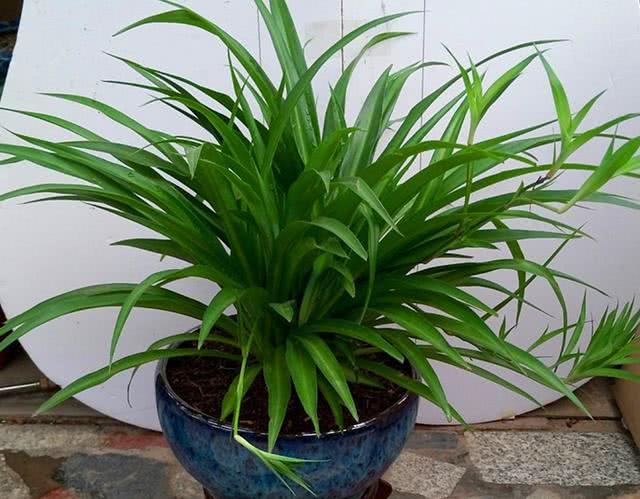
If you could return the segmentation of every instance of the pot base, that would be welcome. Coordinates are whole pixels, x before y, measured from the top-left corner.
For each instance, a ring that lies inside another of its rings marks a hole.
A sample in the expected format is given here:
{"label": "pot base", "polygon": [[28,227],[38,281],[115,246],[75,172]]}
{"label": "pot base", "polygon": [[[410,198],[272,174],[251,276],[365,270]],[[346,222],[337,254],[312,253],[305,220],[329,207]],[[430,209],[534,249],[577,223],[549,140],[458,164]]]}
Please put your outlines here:
{"label": "pot base", "polygon": [[[362,497],[362,499],[385,499],[389,498],[393,490],[390,484],[383,480],[379,480],[376,484],[369,489]],[[214,495],[210,493],[204,488],[205,499],[217,499]]]}

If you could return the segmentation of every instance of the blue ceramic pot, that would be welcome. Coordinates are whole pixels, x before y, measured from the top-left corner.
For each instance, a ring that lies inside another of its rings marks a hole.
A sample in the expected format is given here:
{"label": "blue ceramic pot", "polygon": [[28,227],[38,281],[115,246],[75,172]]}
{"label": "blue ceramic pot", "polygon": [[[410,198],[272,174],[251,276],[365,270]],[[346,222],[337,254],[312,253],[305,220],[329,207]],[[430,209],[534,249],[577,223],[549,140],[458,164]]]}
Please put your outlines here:
{"label": "blue ceramic pot", "polygon": [[[298,469],[320,499],[359,499],[368,497],[382,475],[400,454],[415,423],[418,406],[418,397],[408,394],[393,406],[372,420],[360,423],[340,432],[329,432],[318,437],[314,434],[282,435],[274,451],[279,454],[323,462],[305,464]],[[184,468],[217,499],[269,499],[292,498],[291,494],[275,475],[254,456],[233,440],[231,427],[194,409],[178,397],[168,384],[166,376],[166,361],[160,361],[156,375],[156,396],[158,413],[163,431],[175,455]],[[267,448],[267,434],[240,430],[242,436],[261,448]],[[297,498],[313,498],[310,494],[297,486],[293,486]]]}

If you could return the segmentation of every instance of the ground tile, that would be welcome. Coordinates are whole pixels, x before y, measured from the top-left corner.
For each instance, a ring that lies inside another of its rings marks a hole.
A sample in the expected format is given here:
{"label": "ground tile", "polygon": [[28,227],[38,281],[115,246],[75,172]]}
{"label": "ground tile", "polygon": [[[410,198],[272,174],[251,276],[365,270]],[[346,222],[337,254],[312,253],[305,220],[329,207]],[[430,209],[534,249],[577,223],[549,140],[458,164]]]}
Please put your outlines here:
{"label": "ground tile", "polygon": [[389,497],[389,499],[424,499],[425,496],[416,494],[406,493],[394,491]]}
{"label": "ground tile", "polygon": [[0,496],[4,499],[30,499],[31,495],[27,486],[17,473],[7,466],[4,456],[0,455]]}
{"label": "ground tile", "polygon": [[460,445],[460,435],[453,431],[433,431],[423,430],[418,427],[410,436],[407,443],[406,448],[417,450],[420,449],[426,449],[430,451],[448,451],[457,450]]}
{"label": "ground tile", "polygon": [[527,499],[534,489],[534,487],[528,485],[510,484],[500,484],[490,483],[483,481],[473,466],[469,466],[464,476],[459,482],[453,492],[448,499]]}
{"label": "ground tile", "polygon": [[[45,495],[40,497],[40,499],[94,499],[89,497],[85,494],[80,494],[74,491],[61,487],[56,489],[55,489]],[[33,497],[39,497],[37,496],[32,496]]]}
{"label": "ground tile", "polygon": [[5,452],[6,464],[18,474],[29,488],[32,497],[39,498],[45,497],[48,499],[64,498],[64,489],[53,477],[56,471],[62,463],[65,458],[53,458],[49,456],[32,456],[24,452]]}
{"label": "ground tile", "polygon": [[634,445],[627,435],[611,433],[510,432],[480,432],[466,434],[467,444],[472,462],[477,467],[483,481],[501,484],[554,484],[567,487],[574,486],[607,486],[640,484],[640,457]]}
{"label": "ground tile", "polygon": [[22,451],[32,455],[68,455],[82,449],[97,449],[101,447],[104,438],[101,431],[96,427],[92,426],[54,425],[3,425],[0,434],[0,450],[17,451]]}
{"label": "ground tile", "polygon": [[526,499],[564,499],[559,493],[546,489],[537,489],[532,492]]}
{"label": "ground tile", "polygon": [[634,492],[617,494],[609,496],[607,499],[636,499],[640,498],[640,489],[639,489]]}
{"label": "ground tile", "polygon": [[91,497],[103,499],[175,499],[171,492],[165,464],[145,458],[115,454],[92,455],[76,454],[67,459],[56,472],[56,480],[68,488]]}
{"label": "ground tile", "polygon": [[468,452],[466,448],[465,438],[461,433],[452,431],[429,431],[419,428],[411,434],[406,445],[405,450],[421,455],[454,465],[465,466]]}
{"label": "ground tile", "polygon": [[171,486],[175,499],[204,499],[204,492],[201,484],[200,484],[184,470],[178,469],[173,474],[171,481]]}
{"label": "ground tile", "polygon": [[391,468],[385,477],[392,486],[395,492],[393,498],[398,499],[411,499],[415,498],[434,499],[444,499],[450,495],[465,472],[465,468],[442,462],[406,450]]}

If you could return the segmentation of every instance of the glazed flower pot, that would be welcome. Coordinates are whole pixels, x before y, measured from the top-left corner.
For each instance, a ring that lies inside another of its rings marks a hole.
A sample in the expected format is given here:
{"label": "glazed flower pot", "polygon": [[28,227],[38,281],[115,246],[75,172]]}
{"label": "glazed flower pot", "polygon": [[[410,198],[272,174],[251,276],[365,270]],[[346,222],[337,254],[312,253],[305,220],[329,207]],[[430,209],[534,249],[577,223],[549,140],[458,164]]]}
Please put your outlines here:
{"label": "glazed flower pot", "polygon": [[[400,454],[415,423],[418,407],[418,397],[408,393],[399,401],[372,420],[359,423],[340,432],[329,432],[318,437],[314,434],[282,435],[275,449],[276,453],[320,462],[305,464],[298,469],[310,485],[318,498],[333,499],[362,499],[370,497],[381,476]],[[293,497],[280,480],[253,455],[234,441],[231,427],[189,406],[173,391],[167,380],[166,371],[167,361],[160,361],[156,374],[156,396],[158,413],[163,432],[179,462],[215,499],[233,499],[284,498]],[[267,446],[267,435],[249,431],[240,431],[243,437],[264,450]],[[300,487],[292,486],[297,498],[309,498],[314,497]]]}

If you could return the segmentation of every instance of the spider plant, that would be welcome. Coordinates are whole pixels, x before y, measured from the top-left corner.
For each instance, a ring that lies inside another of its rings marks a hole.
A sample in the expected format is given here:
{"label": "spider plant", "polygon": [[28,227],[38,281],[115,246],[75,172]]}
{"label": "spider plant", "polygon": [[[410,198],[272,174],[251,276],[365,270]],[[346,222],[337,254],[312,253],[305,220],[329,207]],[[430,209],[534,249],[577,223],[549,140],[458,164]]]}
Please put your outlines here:
{"label": "spider plant", "polygon": [[[54,297],[11,319],[0,330],[0,351],[38,327],[61,316],[98,307],[120,307],[111,342],[109,365],[80,379],[58,392],[39,411],[47,410],[121,372],[163,358],[206,356],[236,359],[240,374],[227,390],[221,419],[232,418],[236,439],[284,479],[305,485],[293,469],[301,461],[273,454],[291,397],[297,397],[319,433],[318,398],[326,399],[338,425],[343,425],[344,411],[359,420],[350,386],[385,379],[438,405],[450,419],[463,420],[449,402],[432,362],[436,361],[468,371],[531,399],[525,391],[481,366],[489,364],[521,374],[565,396],[586,412],[570,385],[593,376],[630,377],[616,367],[633,361],[633,335],[640,318],[632,303],[606,313],[598,325],[588,327],[586,301],[575,320],[570,319],[560,281],[584,282],[551,267],[556,254],[584,232],[559,220],[561,214],[579,203],[607,203],[638,209],[635,201],[600,191],[614,176],[638,177],[640,138],[619,137],[613,129],[638,115],[622,115],[591,129],[581,126],[600,96],[572,110],[562,85],[544,54],[554,40],[540,40],[513,46],[479,61],[462,64],[452,55],[452,78],[416,103],[402,119],[393,112],[408,78],[443,63],[425,62],[385,70],[372,87],[354,123],[346,123],[345,110],[348,89],[359,61],[371,47],[410,34],[390,31],[373,36],[333,84],[327,109],[319,109],[311,83],[325,63],[352,42],[406,14],[391,15],[368,22],[345,36],[309,65],[285,0],[255,0],[280,62],[282,80],[274,83],[254,57],[223,28],[186,7],[167,1],[173,9],[144,19],[120,31],[161,23],[188,25],[206,31],[226,46],[233,92],[231,96],[181,77],[121,58],[145,83],[112,82],[154,92],[157,101],[199,124],[205,138],[182,137],[141,124],[108,104],[78,95],[50,94],[100,113],[144,139],[145,147],[115,142],[66,119],[36,112],[15,111],[71,132],[75,140],[58,143],[16,133],[25,145],[0,144],[6,163],[25,161],[74,178],[74,182],[34,185],[1,195],[1,200],[36,195],[37,199],[85,202],[154,231],[159,236],[114,243],[174,258],[185,264],[153,274],[140,283],[95,285]],[[558,118],[487,139],[475,140],[486,114],[528,67],[541,63],[547,74]],[[529,350],[511,343],[505,307],[517,302],[517,321],[526,302],[525,291],[536,278],[547,282],[562,309],[562,324],[556,331],[543,331]],[[134,307],[175,312],[201,321],[199,331],[164,338],[140,353],[117,359],[117,345]],[[258,450],[237,433],[242,398],[260,375],[269,390],[269,448]],[[220,289],[207,304],[166,288],[170,284],[191,277],[215,282]],[[558,239],[558,248],[546,262],[529,261],[520,243],[532,239]],[[515,52],[523,53],[522,59],[490,83],[481,70],[490,61]],[[575,153],[594,140],[610,142],[600,163],[571,162]],[[566,170],[584,171],[586,179],[572,189],[554,189],[553,180]],[[543,363],[535,351],[542,343],[561,340],[560,356],[551,363]],[[508,289],[492,279],[493,272],[506,270],[518,276],[517,289]],[[382,355],[409,364],[420,376],[420,381],[380,360]],[[484,288],[504,296],[499,303],[484,302],[473,293]],[[552,163],[539,162],[534,152],[553,149]],[[482,258],[471,258],[475,249],[504,249]],[[522,222],[546,225],[546,230],[516,228]],[[503,326],[494,332],[490,319],[502,316]],[[585,351],[585,330],[593,334]],[[412,168],[421,157],[423,169]],[[560,133],[548,133],[552,124]]]}

